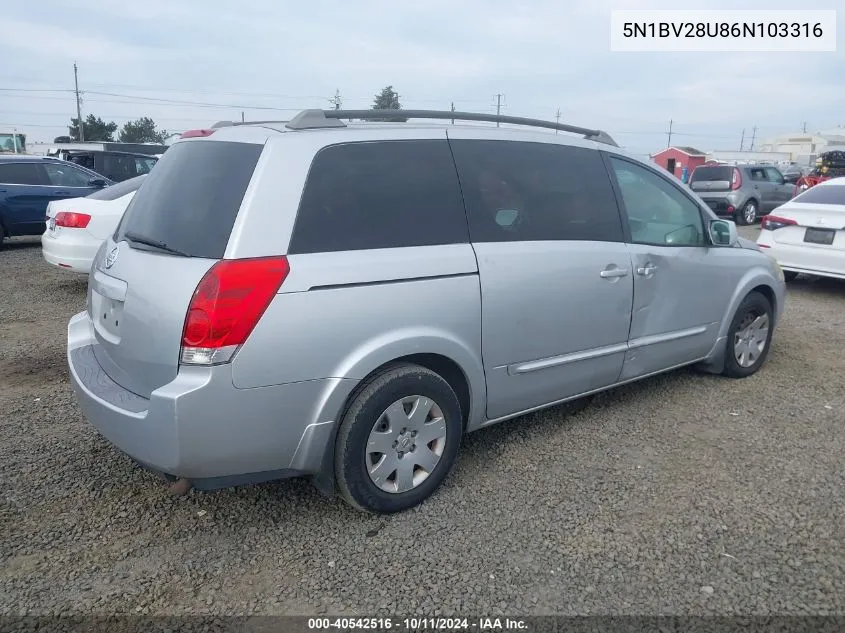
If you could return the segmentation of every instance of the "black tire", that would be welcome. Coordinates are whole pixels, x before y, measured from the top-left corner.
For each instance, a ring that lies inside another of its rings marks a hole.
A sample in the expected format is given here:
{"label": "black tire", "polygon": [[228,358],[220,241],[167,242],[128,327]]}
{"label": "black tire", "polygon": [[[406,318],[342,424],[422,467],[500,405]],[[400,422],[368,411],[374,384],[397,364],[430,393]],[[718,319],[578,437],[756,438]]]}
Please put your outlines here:
{"label": "black tire", "polygon": [[[454,468],[463,432],[463,423],[460,403],[452,387],[437,373],[417,365],[405,364],[393,367],[375,375],[362,387],[343,415],[335,446],[335,474],[339,491],[346,502],[363,511],[375,513],[394,513],[409,509],[421,503],[435,491]],[[413,488],[404,492],[387,492],[374,483],[368,471],[367,443],[376,423],[385,411],[398,400],[415,395],[423,396],[433,401],[440,410],[445,423],[445,442],[439,460],[425,479]]]}
{"label": "black tire", "polygon": [[[728,335],[725,364],[723,375],[734,378],[743,378],[756,373],[765,362],[769,352],[773,330],[773,314],[772,307],[767,298],[756,290],[746,296],[735,313],[728,331]],[[752,364],[745,366],[739,363],[736,356],[737,333],[744,328],[751,321],[763,315],[768,319],[768,325],[764,347]]]}
{"label": "black tire", "polygon": [[[757,201],[752,199],[747,202],[743,207],[735,212],[735,219],[737,224],[743,226],[754,224],[760,216],[759,206]],[[749,221],[746,216],[750,216],[753,215],[752,219]]]}
{"label": "black tire", "polygon": [[794,271],[783,271],[784,278],[786,282],[791,282],[795,280],[798,276],[800,274]]}

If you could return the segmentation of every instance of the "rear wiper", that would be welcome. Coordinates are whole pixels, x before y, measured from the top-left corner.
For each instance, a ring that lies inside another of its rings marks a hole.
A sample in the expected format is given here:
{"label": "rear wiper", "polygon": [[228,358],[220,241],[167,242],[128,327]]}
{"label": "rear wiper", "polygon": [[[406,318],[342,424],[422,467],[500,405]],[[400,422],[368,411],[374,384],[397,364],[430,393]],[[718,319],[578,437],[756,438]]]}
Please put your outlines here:
{"label": "rear wiper", "polygon": [[191,255],[182,251],[169,247],[163,242],[131,232],[126,232],[123,237],[132,242],[149,246],[170,253],[186,257],[192,257]]}

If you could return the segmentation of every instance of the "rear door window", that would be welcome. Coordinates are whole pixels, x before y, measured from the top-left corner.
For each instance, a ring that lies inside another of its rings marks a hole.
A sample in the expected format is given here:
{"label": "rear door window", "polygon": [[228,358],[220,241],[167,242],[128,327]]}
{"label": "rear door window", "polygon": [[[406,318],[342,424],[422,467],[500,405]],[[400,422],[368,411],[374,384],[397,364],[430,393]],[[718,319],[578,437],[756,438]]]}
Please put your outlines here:
{"label": "rear door window", "polygon": [[41,185],[46,183],[42,182],[36,163],[0,163],[0,183],[5,184],[32,185]]}
{"label": "rear door window", "polygon": [[[460,189],[448,143],[445,139],[348,143],[329,146],[320,151],[313,161],[303,193],[289,249],[291,254],[452,244],[468,241],[466,218],[461,202]],[[158,165],[149,177],[153,178],[162,165]]]}
{"label": "rear door window", "polygon": [[623,229],[610,178],[598,151],[558,144],[514,141],[454,139],[450,141],[457,165],[469,221],[472,242],[533,241],[550,240],[623,241]]}
{"label": "rear door window", "polygon": [[133,199],[124,215],[115,237],[118,242],[134,235],[136,245],[140,245],[139,239],[160,244],[189,256],[216,259],[222,258],[240,206],[263,148],[263,145],[218,141],[189,141],[176,144],[168,150],[154,170],[145,177],[144,185]]}
{"label": "rear door window", "polygon": [[749,168],[750,180],[757,182],[763,182],[767,181],[766,172],[764,168]]}

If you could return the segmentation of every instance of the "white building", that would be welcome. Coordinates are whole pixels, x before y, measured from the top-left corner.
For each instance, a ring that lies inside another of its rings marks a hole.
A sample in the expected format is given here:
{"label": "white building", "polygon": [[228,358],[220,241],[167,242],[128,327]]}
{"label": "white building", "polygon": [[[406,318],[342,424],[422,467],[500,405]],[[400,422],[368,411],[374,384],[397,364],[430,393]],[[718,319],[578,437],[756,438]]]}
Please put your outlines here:
{"label": "white building", "polygon": [[769,152],[789,153],[791,160],[803,165],[810,165],[819,153],[833,149],[845,149],[845,128],[834,128],[836,129],[813,133],[802,133],[786,134],[764,140],[761,144],[760,149]]}

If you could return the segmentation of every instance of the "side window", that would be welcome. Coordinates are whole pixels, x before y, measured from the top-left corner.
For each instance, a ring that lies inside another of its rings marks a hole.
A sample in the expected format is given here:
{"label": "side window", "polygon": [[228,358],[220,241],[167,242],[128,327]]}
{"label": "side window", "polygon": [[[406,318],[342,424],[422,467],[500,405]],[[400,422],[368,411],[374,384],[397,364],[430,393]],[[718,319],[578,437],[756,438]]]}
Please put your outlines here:
{"label": "side window", "polygon": [[574,240],[620,242],[624,240],[621,220],[610,180],[599,151],[551,143],[462,139],[451,141],[468,215],[471,239],[475,242]]}
{"label": "side window", "polygon": [[69,163],[54,163],[45,161],[42,166],[46,172],[50,184],[54,186],[67,187],[89,187],[89,181],[93,176],[74,167]]}
{"label": "side window", "polygon": [[135,164],[137,175],[141,175],[149,173],[152,168],[155,164],[155,159],[149,158],[145,158],[135,157]]}
{"label": "side window", "polygon": [[40,179],[38,169],[36,163],[0,163],[0,183],[5,184],[34,185],[40,185],[44,184]]}
{"label": "side window", "polygon": [[290,254],[451,244],[468,241],[466,219],[461,200],[459,184],[448,143],[445,139],[348,143],[329,146],[319,152],[312,163],[304,189],[289,249]]}
{"label": "side window", "polygon": [[675,246],[702,246],[706,244],[703,228],[703,224],[699,207],[676,187],[648,169],[628,161],[611,157],[611,163],[615,172],[627,214],[633,243]]}
{"label": "side window", "polygon": [[775,168],[767,167],[765,170],[768,180],[773,183],[779,184],[783,184],[783,178],[781,172]]}
{"label": "side window", "polygon": [[765,171],[763,168],[750,168],[749,171],[751,181],[760,182],[765,182],[767,179]]}
{"label": "side window", "polygon": [[142,173],[138,171],[134,157],[117,154],[103,153],[103,170],[105,174],[114,180],[121,181],[134,177]]}

